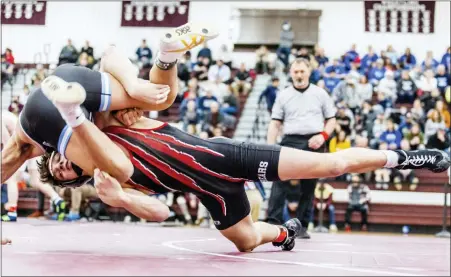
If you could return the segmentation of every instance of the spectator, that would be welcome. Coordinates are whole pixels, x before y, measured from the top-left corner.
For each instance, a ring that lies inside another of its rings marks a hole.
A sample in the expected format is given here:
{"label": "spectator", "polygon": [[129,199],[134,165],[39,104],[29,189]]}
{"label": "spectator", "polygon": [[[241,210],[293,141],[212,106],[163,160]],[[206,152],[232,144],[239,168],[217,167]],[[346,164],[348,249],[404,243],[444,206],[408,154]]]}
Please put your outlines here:
{"label": "spectator", "polygon": [[204,60],[204,58],[208,58],[209,61],[213,60],[212,59],[212,55],[211,51],[208,47],[207,41],[203,43],[203,48],[199,50],[197,57],[197,61]]}
{"label": "spectator", "polygon": [[210,59],[206,57],[200,57],[195,65],[193,69],[193,77],[200,81],[206,81],[208,80],[208,76],[210,64]]}
{"label": "spectator", "polygon": [[444,65],[448,73],[450,73],[451,69],[451,47],[448,47],[446,53],[442,56],[441,63],[443,65]]}
{"label": "spectator", "polygon": [[179,110],[180,120],[183,120],[183,118],[185,115],[189,101],[194,101],[196,105],[196,107],[200,109],[199,100],[195,91],[192,91],[190,90],[187,95],[185,99],[183,99],[179,107]]}
{"label": "spectator", "polygon": [[346,114],[346,110],[344,106],[339,106],[338,108],[338,112],[336,118],[336,123],[341,126],[341,130],[342,130],[347,134],[345,135],[350,135],[351,133],[351,118],[347,115]]}
{"label": "spectator", "polygon": [[260,46],[256,51],[257,61],[255,67],[257,74],[262,74],[269,73],[269,52],[266,46]]}
{"label": "spectator", "polygon": [[441,98],[439,90],[436,88],[431,91],[433,92],[427,92],[422,95],[420,99],[422,102],[424,106],[424,110],[430,112],[431,109],[435,108],[436,102],[440,100],[441,100]]}
{"label": "spectator", "polygon": [[86,184],[79,187],[74,188],[70,187],[65,187],[59,190],[59,195],[69,204],[70,210],[69,214],[66,215],[65,220],[68,221],[75,221],[80,219],[80,211],[83,205],[83,202],[88,201],[89,198],[97,197],[97,195],[95,187],[91,185]]}
{"label": "spectator", "polygon": [[398,130],[400,131],[403,136],[409,132],[414,123],[412,113],[403,111],[404,109],[408,110],[405,107],[401,107],[401,113],[400,117],[398,113],[393,113],[392,111],[392,116],[396,118],[397,117],[399,116],[400,120],[399,127],[398,125]]}
{"label": "spectator", "polygon": [[388,57],[390,58],[392,63],[395,64],[399,63],[398,62],[398,55],[396,51],[394,49],[392,45],[388,45],[388,46],[385,53],[386,57]]}
{"label": "spectator", "polygon": [[440,112],[440,114],[442,117],[446,128],[450,128],[451,126],[451,118],[450,113],[443,100],[439,99],[435,104],[435,109]]}
{"label": "spectator", "polygon": [[424,149],[424,135],[421,131],[419,124],[415,123],[413,123],[411,129],[406,133],[405,138],[408,142],[411,150],[415,150]]}
{"label": "spectator", "polygon": [[85,53],[92,59],[94,59],[94,51],[93,47],[90,46],[90,42],[87,40],[86,39],[85,44],[81,49],[80,54]]}
{"label": "spectator", "polygon": [[67,45],[63,47],[60,53],[59,57],[59,61],[58,65],[60,65],[68,63],[76,63],[78,58],[78,53],[76,49],[72,44],[71,38],[67,40]]}
{"label": "spectator", "polygon": [[15,63],[15,59],[13,55],[12,50],[10,48],[6,48],[5,51],[4,56],[5,54],[5,61],[9,64],[14,65]]}
{"label": "spectator", "polygon": [[202,114],[209,112],[211,107],[212,103],[217,103],[219,104],[218,100],[216,96],[213,96],[212,91],[210,88],[207,88],[206,91],[206,95],[200,97],[199,102],[199,109],[201,110]]}
{"label": "spectator", "polygon": [[362,106],[363,100],[357,91],[357,87],[356,86],[357,82],[351,75],[347,75],[345,79],[334,89],[333,93],[333,97],[335,101],[340,102],[344,104],[351,110],[354,115],[356,110]]}
{"label": "spectator", "polygon": [[150,48],[149,48],[147,44],[146,39],[143,39],[141,44],[140,47],[138,47],[135,53],[136,53],[138,60],[144,64],[147,64],[151,62],[152,58],[152,52]]}
{"label": "spectator", "polygon": [[352,44],[351,49],[345,53],[344,58],[344,62],[347,69],[350,69],[351,66],[350,66],[352,62],[357,61],[355,60],[359,59],[359,55],[357,51],[356,50],[356,44]]}
{"label": "spectator", "polygon": [[432,70],[428,70],[424,72],[424,74],[420,79],[419,85],[418,87],[424,92],[430,92],[435,89],[437,89],[437,79],[434,78],[434,74]]}
{"label": "spectator", "polygon": [[236,96],[232,91],[233,90],[231,86],[232,85],[229,85],[223,99],[223,103],[221,108],[221,112],[234,116],[237,114],[239,107],[239,102]]}
{"label": "spectator", "polygon": [[197,126],[200,122],[200,117],[198,113],[195,100],[188,100],[186,107],[186,112],[184,113],[183,120],[183,130],[193,135],[197,135]]}
{"label": "spectator", "polygon": [[394,150],[398,149],[400,146],[401,141],[403,137],[401,132],[395,129],[395,125],[392,119],[388,119],[386,122],[386,129],[381,135],[379,139],[382,142],[384,142],[388,144],[389,149]]}
{"label": "spectator", "polygon": [[399,58],[399,62],[402,64],[404,69],[409,69],[413,68],[416,64],[417,62],[415,56],[411,53],[411,49],[410,48],[406,48],[404,55],[403,55]]}
{"label": "spectator", "polygon": [[413,119],[414,120],[418,122],[422,122],[425,116],[425,112],[424,111],[423,106],[420,99],[416,99],[413,103],[413,105],[410,111],[412,113]]}
{"label": "spectator", "polygon": [[222,83],[227,81],[230,80],[231,76],[231,72],[230,68],[226,65],[225,66],[224,60],[225,59],[221,58],[217,60],[215,65],[210,66],[209,70],[208,71],[208,80],[212,82],[216,82],[218,81]]}
{"label": "spectator", "polygon": [[5,54],[1,56],[1,88],[3,88],[3,86],[7,81],[11,81],[13,76],[14,70],[14,64],[10,63],[6,60]]}
{"label": "spectator", "polygon": [[369,82],[375,86],[378,85],[379,81],[382,80],[385,75],[385,68],[383,67],[384,63],[382,59],[380,57],[376,62],[376,67],[370,68],[368,76]]}
{"label": "spectator", "polygon": [[361,75],[363,76],[360,76],[359,82],[356,86],[357,92],[360,97],[363,101],[370,101],[372,100],[373,92],[373,87],[368,81],[367,77],[365,75]]}
{"label": "spectator", "polygon": [[435,71],[435,70],[439,63],[438,62],[433,56],[433,52],[431,51],[427,51],[425,60],[424,60],[422,64],[423,70],[423,71],[427,70],[431,70]]}
{"label": "spectator", "polygon": [[329,75],[331,72],[335,72],[336,77],[341,79],[345,77],[346,75],[345,69],[343,65],[341,65],[339,59],[334,59],[332,63],[332,65],[326,67],[324,73],[324,77],[329,77]]}
{"label": "spectator", "polygon": [[294,33],[292,29],[291,23],[287,21],[285,21],[282,25],[282,29],[280,35],[280,39],[279,46],[277,50],[277,56],[283,63],[285,68],[287,68],[289,61],[289,57],[291,49],[293,45],[294,37]]}
{"label": "spectator", "polygon": [[315,58],[318,63],[320,68],[323,69],[324,69],[327,64],[328,64],[329,60],[330,59],[326,56],[323,48],[318,48],[317,52],[316,53]]}
{"label": "spectator", "polygon": [[378,56],[374,51],[372,45],[368,46],[368,52],[363,58],[361,61],[361,65],[360,66],[362,73],[367,73],[367,69],[369,69],[373,63],[377,61],[378,60]]}
{"label": "spectator", "polygon": [[351,183],[347,189],[349,196],[349,201],[345,216],[345,230],[350,233],[351,229],[351,217],[353,211],[357,211],[361,212],[361,231],[367,231],[367,217],[369,209],[368,205],[370,200],[370,190],[368,186],[360,183],[360,176],[355,173],[352,177]]}
{"label": "spectator", "polygon": [[435,109],[433,109],[429,114],[425,126],[425,141],[428,142],[429,138],[435,134],[437,133],[437,132],[440,128],[445,129],[445,124],[441,115],[440,112]]}
{"label": "spectator", "polygon": [[328,77],[325,77],[324,80],[325,87],[327,92],[329,92],[331,95],[337,85],[341,82],[341,79],[337,77],[335,71],[331,71],[328,75]]}
{"label": "spectator", "polygon": [[385,99],[386,99],[392,103],[396,102],[397,94],[397,84],[395,80],[394,79],[394,75],[393,71],[386,71],[385,74],[385,78],[381,79],[378,85],[378,91],[384,94]]}
{"label": "spectator", "polygon": [[21,103],[20,100],[19,96],[12,96],[10,106],[9,104],[8,111],[12,113],[18,117],[22,110],[24,106],[25,105]]}
{"label": "spectator", "polygon": [[[419,180],[415,175],[414,171],[410,169],[405,170],[401,170],[393,169],[392,173],[394,186],[397,190],[402,190],[403,184],[403,182],[408,182],[409,186],[409,189],[412,191],[416,190]],[[401,143],[401,149],[405,151],[409,151],[410,149],[410,145],[408,141],[404,139]]]}
{"label": "spectator", "polygon": [[310,56],[310,55],[307,48],[303,47],[301,47],[297,53],[296,56],[296,58],[300,58],[305,59],[309,61],[311,61]]}
{"label": "spectator", "polygon": [[406,103],[411,104],[414,102],[416,95],[417,88],[414,81],[413,81],[409,75],[409,71],[408,70],[404,70],[403,69],[401,78],[397,83],[397,91],[398,97],[396,102],[399,103],[404,104]]}
{"label": "spectator", "polygon": [[279,78],[277,77],[273,77],[271,81],[271,84],[267,86],[267,87],[260,95],[258,103],[260,104],[263,98],[265,98],[268,112],[271,114],[274,103],[279,90]]}
{"label": "spectator", "polygon": [[251,89],[252,87],[251,83],[252,79],[249,74],[249,73],[246,69],[245,63],[241,63],[240,67],[237,73],[236,72],[235,80],[232,84],[232,85],[235,95],[240,95],[241,92],[243,95],[247,95]]}
{"label": "spectator", "polygon": [[446,88],[447,87],[451,85],[451,79],[450,74],[447,74],[446,72],[446,68],[443,64],[439,64],[437,68],[437,75],[436,73],[435,78],[437,81],[437,87],[440,91],[443,96]]}
{"label": "spectator", "polygon": [[449,155],[450,142],[450,138],[448,133],[447,135],[445,128],[441,127],[439,127],[436,133],[433,135],[429,137],[426,147],[432,149],[437,148],[435,149],[443,150],[447,150],[447,151]]}
{"label": "spectator", "polygon": [[[327,209],[329,213],[329,232],[337,232],[337,227],[335,223],[335,208],[332,203],[334,188],[330,184],[326,183],[321,179],[319,179],[315,189],[314,196],[313,204],[311,210],[309,223],[308,228],[309,231],[313,231],[314,225],[313,220],[314,222],[314,212],[316,209],[319,213],[320,210],[324,211]],[[321,198],[323,202],[321,205]]]}
{"label": "spectator", "polygon": [[329,151],[330,153],[337,152],[342,150],[347,149],[351,147],[351,143],[344,130],[341,130],[338,134],[338,135],[333,137],[330,141],[329,146]]}
{"label": "spectator", "polygon": [[81,53],[76,64],[80,66],[89,67],[89,57],[87,53]]}
{"label": "spectator", "polygon": [[187,55],[186,54],[182,56],[182,57],[177,63],[177,75],[180,80],[183,81],[184,84],[186,84],[190,81],[191,75],[191,65],[189,61],[189,59],[187,59]]}
{"label": "spectator", "polygon": [[218,102],[211,102],[210,111],[206,113],[204,123],[202,127],[202,131],[208,132],[209,136],[214,136],[216,127],[221,129],[224,130],[226,129],[225,118],[224,114],[220,112],[220,106]]}

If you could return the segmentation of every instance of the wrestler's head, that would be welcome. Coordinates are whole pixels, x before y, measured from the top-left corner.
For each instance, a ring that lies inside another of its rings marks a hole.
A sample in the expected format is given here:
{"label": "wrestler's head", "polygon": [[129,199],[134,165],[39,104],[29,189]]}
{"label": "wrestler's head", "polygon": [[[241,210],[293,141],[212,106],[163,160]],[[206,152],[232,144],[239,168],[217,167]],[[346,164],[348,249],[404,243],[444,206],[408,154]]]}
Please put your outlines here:
{"label": "wrestler's head", "polygon": [[62,186],[79,186],[83,184],[86,180],[85,176],[82,176],[82,171],[80,168],[57,152],[53,152],[49,153],[45,153],[37,163],[41,181],[45,183],[49,183],[53,185]]}

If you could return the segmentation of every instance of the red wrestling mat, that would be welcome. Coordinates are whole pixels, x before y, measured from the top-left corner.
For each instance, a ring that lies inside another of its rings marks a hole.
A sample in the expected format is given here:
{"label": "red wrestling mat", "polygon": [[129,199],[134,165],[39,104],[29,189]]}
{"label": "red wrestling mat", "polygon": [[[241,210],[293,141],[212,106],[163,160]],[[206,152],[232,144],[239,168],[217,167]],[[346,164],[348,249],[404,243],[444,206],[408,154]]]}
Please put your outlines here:
{"label": "red wrestling mat", "polygon": [[261,246],[252,253],[240,253],[224,238],[216,230],[196,228],[164,227],[155,227],[148,225],[116,223],[62,223],[20,218],[18,223],[2,223],[2,236],[11,238],[14,244],[2,246],[2,275],[28,275],[93,276],[97,275],[110,276],[188,275],[192,276],[207,275],[337,275],[349,276],[366,275],[400,275],[405,276],[450,275],[450,240],[423,236],[336,234],[312,234],[312,240],[298,240],[293,252],[284,252],[270,245]]}

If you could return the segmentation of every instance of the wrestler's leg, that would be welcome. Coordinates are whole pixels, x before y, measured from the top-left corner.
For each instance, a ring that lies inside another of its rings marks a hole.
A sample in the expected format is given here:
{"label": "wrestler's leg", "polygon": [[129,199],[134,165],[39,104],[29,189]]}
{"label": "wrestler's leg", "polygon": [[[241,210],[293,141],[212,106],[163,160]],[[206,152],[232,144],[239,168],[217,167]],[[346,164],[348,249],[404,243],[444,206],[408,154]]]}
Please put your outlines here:
{"label": "wrestler's leg", "polygon": [[[375,170],[384,167],[393,168],[407,161],[406,169],[410,168],[414,169],[427,168],[435,172],[441,172],[447,170],[450,165],[450,160],[448,156],[441,151],[435,150],[422,150],[418,152],[410,151],[403,152],[374,150],[365,148],[351,148],[333,153],[318,153],[282,147],[279,160],[278,171],[280,180],[303,179],[340,176],[346,173],[361,173]],[[417,160],[412,162],[408,163],[409,159]]]}
{"label": "wrestler's leg", "polygon": [[273,242],[280,245],[287,241],[295,238],[297,234],[293,233],[282,226],[274,225],[264,222],[253,222],[250,214],[236,224],[224,230],[220,231],[226,238],[233,242],[239,251],[244,252],[249,252],[261,245],[271,242]]}
{"label": "wrestler's leg", "polygon": [[[113,91],[113,100],[111,110],[123,109],[125,106],[115,107],[115,103],[126,105],[127,107],[138,107],[147,110],[163,110],[168,108],[174,101],[178,93],[178,83],[176,62],[183,56],[185,52],[201,44],[205,41],[215,38],[218,34],[214,29],[205,24],[188,23],[184,25],[165,32],[160,41],[160,50],[157,56],[154,64],[149,74],[149,78],[152,83],[137,78],[136,69],[125,54],[115,47],[110,47],[105,53],[101,61],[101,70],[112,75],[125,89],[125,90],[132,99],[114,99],[117,94],[114,90],[117,85],[112,85]],[[153,84],[168,85],[170,89],[169,93],[162,103],[152,104],[153,102],[150,93],[154,88]],[[137,102],[132,100],[139,100]]]}

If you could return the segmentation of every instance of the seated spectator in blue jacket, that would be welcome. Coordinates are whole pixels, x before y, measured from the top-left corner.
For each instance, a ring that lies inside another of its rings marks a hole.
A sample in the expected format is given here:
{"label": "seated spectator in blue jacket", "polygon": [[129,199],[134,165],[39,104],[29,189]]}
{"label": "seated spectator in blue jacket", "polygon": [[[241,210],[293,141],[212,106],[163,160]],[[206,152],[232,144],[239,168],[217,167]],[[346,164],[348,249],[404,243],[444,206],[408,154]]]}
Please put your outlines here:
{"label": "seated spectator in blue jacket", "polygon": [[372,68],[369,72],[368,77],[369,82],[374,85],[376,85],[378,84],[380,80],[384,78],[386,69],[385,69],[383,60],[382,59],[378,59],[376,62],[376,67]]}
{"label": "seated spectator in blue jacket", "polygon": [[422,64],[423,71],[430,69],[435,71],[436,67],[440,64],[439,63],[433,56],[433,52],[431,51],[427,51],[426,57]]}
{"label": "seated spectator in blue jacket", "polygon": [[451,71],[451,47],[448,47],[447,52],[443,55],[441,60],[441,64],[445,65],[445,67],[448,73]]}
{"label": "seated spectator in blue jacket", "polygon": [[374,51],[372,46],[369,46],[368,49],[368,53],[362,58],[360,66],[361,69],[366,69],[370,67],[372,63],[377,61],[378,57],[378,56]]}
{"label": "seated spectator in blue jacket", "polygon": [[152,58],[152,52],[150,48],[149,48],[147,44],[146,39],[143,39],[142,42],[141,46],[138,48],[137,47],[136,54],[137,56],[139,61],[146,63],[150,63],[150,62]]}
{"label": "seated spectator in blue jacket", "polygon": [[319,65],[319,67],[323,67],[324,68],[327,64],[329,62],[329,58],[326,56],[323,48],[319,48],[316,53],[315,58]]}
{"label": "seated spectator in blue jacket", "polygon": [[334,59],[332,65],[326,67],[324,74],[325,77],[329,76],[329,75],[333,70],[336,74],[336,77],[339,78],[344,78],[346,74],[346,72],[345,68],[340,62],[338,59]]}
{"label": "seated spectator in blue jacket", "polygon": [[404,69],[412,69],[417,63],[415,56],[412,54],[410,48],[406,48],[405,52],[406,53],[399,58],[399,62],[403,64],[404,65]]}
{"label": "seated spectator in blue jacket", "polygon": [[403,69],[401,78],[397,83],[397,93],[398,97],[396,102],[399,103],[408,103],[413,104],[414,100],[415,100],[417,88],[414,81],[411,78],[408,70],[404,70]]}
{"label": "seated spectator in blue jacket", "polygon": [[344,58],[344,63],[347,69],[350,69],[350,64],[355,61],[355,60],[359,58],[359,54],[358,53],[356,50],[356,44],[352,44],[351,49],[345,53]]}
{"label": "seated spectator in blue jacket", "polygon": [[223,101],[221,109],[221,112],[231,115],[235,115],[238,111],[239,106],[239,102],[236,95],[233,93],[233,89],[231,85],[229,85],[227,90],[226,90],[224,94]]}
{"label": "seated spectator in blue jacket", "polygon": [[219,103],[217,98],[214,95],[213,97],[212,91],[209,87],[206,91],[206,95],[201,97],[200,97],[198,106],[202,113],[205,113],[210,111],[210,107],[212,103]]}
{"label": "seated spectator in blue jacket", "polygon": [[319,70],[321,69],[315,68],[314,68],[311,73],[310,77],[309,82],[313,84],[317,84],[317,82],[321,79],[322,75],[321,71]]}
{"label": "seated spectator in blue jacket", "polygon": [[325,77],[324,80],[325,86],[327,91],[331,94],[336,86],[341,82],[341,79],[336,77],[336,75],[334,71],[332,71],[329,75],[329,77]]}
{"label": "seated spectator in blue jacket", "polygon": [[446,71],[446,67],[442,64],[440,64],[437,68],[437,73],[435,76],[435,77],[437,81],[437,87],[442,94],[444,94],[446,89],[446,87],[451,85],[451,78],[449,72],[447,75]]}
{"label": "seated spectator in blue jacket", "polygon": [[395,126],[393,120],[389,119],[388,119],[386,123],[386,131],[383,132],[379,138],[380,142],[384,142],[388,144],[389,149],[394,150],[399,148],[400,146],[401,141],[403,137],[401,132],[395,129]]}
{"label": "seated spectator in blue jacket", "polygon": [[200,59],[201,58],[209,58],[207,59],[211,61],[212,59],[212,54],[210,49],[208,48],[207,43],[208,42],[204,42],[203,47],[203,48],[199,50],[197,57],[198,62]]}
{"label": "seated spectator in blue jacket", "polygon": [[279,78],[277,77],[273,77],[272,80],[271,84],[261,93],[258,103],[260,104],[263,98],[265,98],[268,112],[270,113],[272,112],[272,108],[275,102],[276,97],[279,90]]}
{"label": "seated spectator in blue jacket", "polygon": [[199,100],[197,97],[195,92],[194,91],[190,91],[187,96],[181,103],[179,107],[179,110],[180,120],[183,120],[183,118],[186,112],[188,104],[188,102],[193,101],[195,102],[195,106],[198,107],[199,105]]}

